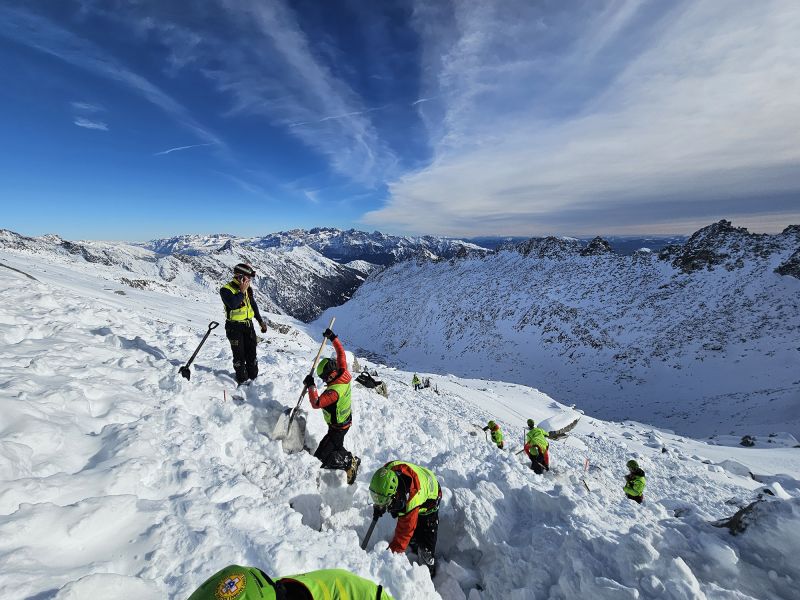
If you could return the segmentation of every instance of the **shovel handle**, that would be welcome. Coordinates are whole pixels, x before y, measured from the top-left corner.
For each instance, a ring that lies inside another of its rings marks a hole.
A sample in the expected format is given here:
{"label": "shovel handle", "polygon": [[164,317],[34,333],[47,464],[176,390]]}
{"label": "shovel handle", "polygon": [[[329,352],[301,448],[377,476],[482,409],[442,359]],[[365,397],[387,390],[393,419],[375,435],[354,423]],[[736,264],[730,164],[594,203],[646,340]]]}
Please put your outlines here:
{"label": "shovel handle", "polygon": [[361,544],[361,550],[365,550],[371,536],[379,518],[378,516],[374,516],[371,523]]}
{"label": "shovel handle", "polygon": [[[304,386],[296,405],[291,412],[287,428],[287,433],[291,426],[296,412],[299,408],[302,401],[306,394],[308,386]],[[327,338],[323,338],[322,342],[315,358],[310,371],[309,374],[313,375],[315,371],[319,358],[327,342]],[[335,322],[335,317],[332,317],[329,324],[328,329],[332,329]]]}
{"label": "shovel handle", "polygon": [[208,330],[210,331],[218,327],[220,323],[213,321],[211,322],[210,322],[208,326]]}

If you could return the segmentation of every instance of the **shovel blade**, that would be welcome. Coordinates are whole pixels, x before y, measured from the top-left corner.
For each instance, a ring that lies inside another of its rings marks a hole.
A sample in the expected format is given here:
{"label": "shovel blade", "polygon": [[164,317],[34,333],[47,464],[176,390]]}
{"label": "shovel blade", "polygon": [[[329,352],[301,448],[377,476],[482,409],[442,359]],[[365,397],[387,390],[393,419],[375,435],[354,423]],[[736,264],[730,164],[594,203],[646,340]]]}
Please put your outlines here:
{"label": "shovel blade", "polygon": [[293,453],[298,452],[304,449],[305,445],[306,417],[301,411],[296,412],[294,417],[289,425],[291,410],[286,408],[279,417],[273,429],[271,437],[272,439],[281,441],[283,449],[286,453]]}
{"label": "shovel blade", "polygon": [[182,366],[179,370],[179,372],[185,379],[190,380],[191,371],[190,370],[188,366]]}

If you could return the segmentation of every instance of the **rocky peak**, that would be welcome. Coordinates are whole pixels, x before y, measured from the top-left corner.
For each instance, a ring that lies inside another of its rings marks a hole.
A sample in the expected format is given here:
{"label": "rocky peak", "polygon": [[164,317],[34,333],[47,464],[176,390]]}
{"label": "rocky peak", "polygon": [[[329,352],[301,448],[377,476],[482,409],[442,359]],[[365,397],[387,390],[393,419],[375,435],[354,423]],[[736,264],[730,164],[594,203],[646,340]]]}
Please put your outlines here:
{"label": "rocky peak", "polygon": [[580,252],[580,256],[596,256],[613,253],[610,243],[599,236],[597,236],[588,243]]}
{"label": "rocky peak", "polygon": [[729,270],[743,267],[747,259],[758,258],[765,259],[782,247],[777,237],[764,234],[753,234],[743,227],[733,227],[730,221],[721,220],[697,231],[681,246],[672,245],[663,249],[659,256],[663,260],[670,260],[675,268],[687,273],[704,269],[711,270],[718,265]]}
{"label": "rocky peak", "polygon": [[498,252],[511,249],[525,256],[532,256],[538,258],[543,258],[562,259],[579,254],[581,250],[581,245],[579,241],[573,238],[567,238],[551,236],[532,238],[524,242],[508,245],[503,245],[498,248]]}

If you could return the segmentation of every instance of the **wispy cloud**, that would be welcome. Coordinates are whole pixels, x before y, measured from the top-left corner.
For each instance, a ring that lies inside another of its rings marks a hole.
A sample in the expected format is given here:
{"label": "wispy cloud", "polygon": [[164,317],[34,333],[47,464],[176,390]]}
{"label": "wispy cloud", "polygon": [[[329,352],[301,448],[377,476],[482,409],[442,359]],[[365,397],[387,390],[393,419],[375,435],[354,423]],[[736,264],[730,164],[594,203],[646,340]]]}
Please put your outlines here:
{"label": "wispy cloud", "polygon": [[[800,4],[770,0],[756,4],[739,0],[721,5],[713,0],[687,0],[671,3],[641,1],[593,3],[585,14],[567,1],[562,14],[537,15],[542,5],[521,0],[513,4],[455,2],[455,14],[445,18],[420,5],[417,25],[424,42],[425,95],[440,98],[420,107],[429,121],[434,157],[428,166],[392,181],[386,206],[365,216],[364,222],[403,231],[427,231],[466,236],[488,231],[510,234],[613,232],[621,215],[636,213],[640,224],[665,226],[680,219],[702,224],[728,210],[744,215],[785,212],[787,198],[800,193],[800,146],[786,125],[800,122],[800,80],[795,75],[800,59]],[[687,212],[669,215],[670,205]]]}
{"label": "wispy cloud", "polygon": [[74,101],[70,103],[72,108],[76,111],[86,113],[97,113],[106,110],[102,105],[86,102],[78,101]]}
{"label": "wispy cloud", "polygon": [[154,156],[159,156],[166,155],[171,153],[190,149],[194,148],[210,146],[215,145],[212,143],[203,143],[201,144],[195,144],[189,145],[170,148],[166,150],[154,153],[153,157]]}
{"label": "wispy cloud", "polygon": [[308,38],[299,25],[293,11],[281,0],[264,3],[256,3],[240,0],[218,0],[223,13],[236,28],[243,43],[231,44],[228,39],[218,40],[210,33],[201,44],[194,46],[195,59],[192,64],[213,81],[217,89],[232,99],[228,117],[260,116],[285,127],[304,144],[326,158],[334,171],[368,185],[379,184],[386,175],[394,170],[397,160],[391,150],[386,146],[369,118],[369,114],[384,108],[365,106],[359,94],[334,74],[331,70],[313,51]]}
{"label": "wispy cloud", "polygon": [[194,119],[186,108],[147,79],[129,69],[103,50],[89,41],[77,36],[49,20],[24,10],[7,7],[0,7],[0,33],[18,43],[55,57],[67,63],[127,87],[174,118],[179,123],[205,142],[215,144],[227,152],[227,146],[221,139]]}
{"label": "wispy cloud", "polygon": [[83,117],[76,117],[73,122],[76,126],[88,129],[97,130],[108,131],[108,125],[101,121],[93,120]]}

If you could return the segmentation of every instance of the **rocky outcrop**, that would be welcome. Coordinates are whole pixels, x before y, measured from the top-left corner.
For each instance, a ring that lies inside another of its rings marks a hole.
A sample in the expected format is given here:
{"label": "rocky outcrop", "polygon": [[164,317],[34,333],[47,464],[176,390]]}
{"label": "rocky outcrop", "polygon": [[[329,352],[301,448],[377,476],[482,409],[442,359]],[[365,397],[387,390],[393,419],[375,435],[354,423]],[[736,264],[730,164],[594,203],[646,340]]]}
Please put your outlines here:
{"label": "rocky outcrop", "polygon": [[597,236],[588,243],[587,246],[580,251],[580,256],[598,256],[613,253],[610,243],[602,238]]}

